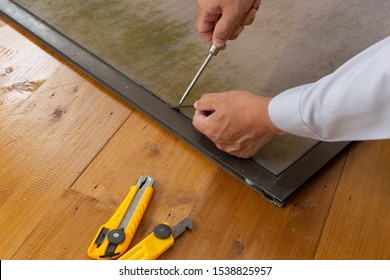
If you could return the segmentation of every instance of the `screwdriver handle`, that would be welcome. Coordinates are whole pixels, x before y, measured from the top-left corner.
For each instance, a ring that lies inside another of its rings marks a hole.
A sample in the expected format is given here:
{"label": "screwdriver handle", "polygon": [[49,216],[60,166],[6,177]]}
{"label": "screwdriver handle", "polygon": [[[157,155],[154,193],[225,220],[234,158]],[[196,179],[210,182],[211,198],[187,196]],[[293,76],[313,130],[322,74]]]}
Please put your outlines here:
{"label": "screwdriver handle", "polygon": [[220,48],[213,44],[212,44],[209,49],[209,54],[214,55],[214,56],[217,55],[220,49]]}

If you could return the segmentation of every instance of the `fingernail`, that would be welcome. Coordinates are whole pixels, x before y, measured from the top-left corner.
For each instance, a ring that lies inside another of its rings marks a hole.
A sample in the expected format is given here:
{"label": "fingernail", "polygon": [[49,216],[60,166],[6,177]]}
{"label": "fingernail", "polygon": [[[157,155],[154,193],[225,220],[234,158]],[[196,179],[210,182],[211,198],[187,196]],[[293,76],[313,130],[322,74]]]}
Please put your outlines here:
{"label": "fingernail", "polygon": [[198,102],[199,101],[196,101],[193,106],[194,106],[195,110],[196,109]]}
{"label": "fingernail", "polygon": [[225,47],[226,42],[218,38],[214,38],[213,40],[213,44],[219,48],[222,49],[226,48]]}

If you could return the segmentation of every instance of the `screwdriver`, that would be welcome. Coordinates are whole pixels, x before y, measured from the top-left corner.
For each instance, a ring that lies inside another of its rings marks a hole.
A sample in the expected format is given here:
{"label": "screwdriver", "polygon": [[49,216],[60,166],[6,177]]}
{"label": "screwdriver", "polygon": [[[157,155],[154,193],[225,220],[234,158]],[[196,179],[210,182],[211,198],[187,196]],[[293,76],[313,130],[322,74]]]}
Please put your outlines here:
{"label": "screwdriver", "polygon": [[219,47],[218,47],[213,44],[209,49],[207,58],[206,59],[202,65],[192,81],[182,96],[180,100],[179,105],[181,105],[193,87],[208,64],[213,56],[217,55],[218,51],[219,51]]}
{"label": "screwdriver", "polygon": [[[189,93],[194,86],[196,82],[199,78],[205,68],[210,61],[213,56],[217,55],[218,52],[220,48],[213,44],[212,44],[209,50],[209,53],[206,59],[203,63],[199,70],[185,92],[184,91],[183,95],[180,100],[179,105],[174,107],[175,108],[179,108],[180,106],[186,98]],[[246,15],[247,14],[244,14],[238,23],[236,27],[237,29],[241,24],[245,19]],[[253,8],[256,3],[260,4],[260,1],[257,0],[253,0],[252,7],[250,8]],[[258,8],[257,6],[256,11]]]}
{"label": "screwdriver", "polygon": [[[218,51],[219,53],[220,48],[213,44],[212,44],[209,50],[208,55],[206,59],[190,84],[187,89],[182,96],[180,100],[179,105],[174,108],[176,108],[180,107],[180,106],[187,96],[197,81],[207,65],[210,61],[213,56],[217,55]],[[244,14],[236,26],[237,29],[244,22],[246,15],[247,14]],[[260,4],[260,1],[257,0],[253,0],[252,7],[253,8],[256,3]]]}

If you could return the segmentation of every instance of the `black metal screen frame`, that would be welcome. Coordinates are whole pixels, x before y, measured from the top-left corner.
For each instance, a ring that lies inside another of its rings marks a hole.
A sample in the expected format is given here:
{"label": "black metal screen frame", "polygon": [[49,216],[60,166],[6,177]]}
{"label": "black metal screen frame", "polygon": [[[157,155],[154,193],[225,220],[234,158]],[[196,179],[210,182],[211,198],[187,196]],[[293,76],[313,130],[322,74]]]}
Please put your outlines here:
{"label": "black metal screen frame", "polygon": [[240,180],[275,205],[282,206],[290,195],[297,190],[300,186],[346,146],[350,142],[342,142],[330,143],[320,142],[288,168],[280,174],[276,175],[252,159],[239,159],[219,150],[208,138],[201,134],[194,128],[190,119],[172,108],[166,103],[153,94],[88,51],[42,20],[36,17],[18,5],[8,0],[0,0],[0,7],[1,15],[39,41],[89,76],[94,80],[146,115],[203,154],[214,161],[222,168]]}

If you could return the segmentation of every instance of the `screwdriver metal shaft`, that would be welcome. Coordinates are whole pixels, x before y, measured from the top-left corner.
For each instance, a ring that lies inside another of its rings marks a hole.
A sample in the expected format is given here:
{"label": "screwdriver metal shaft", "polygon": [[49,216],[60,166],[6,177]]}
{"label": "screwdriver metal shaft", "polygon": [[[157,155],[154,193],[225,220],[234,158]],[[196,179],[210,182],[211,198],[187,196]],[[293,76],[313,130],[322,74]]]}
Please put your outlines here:
{"label": "screwdriver metal shaft", "polygon": [[208,64],[213,56],[217,55],[218,51],[219,51],[219,47],[218,47],[213,44],[210,48],[206,59],[202,65],[192,81],[184,93],[180,100],[179,105],[181,105],[197,81]]}

